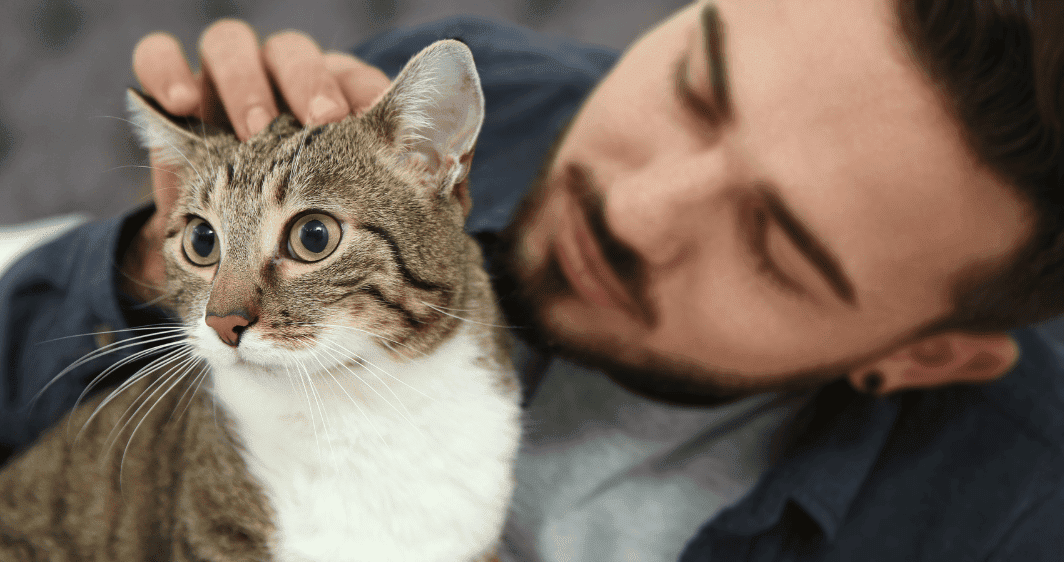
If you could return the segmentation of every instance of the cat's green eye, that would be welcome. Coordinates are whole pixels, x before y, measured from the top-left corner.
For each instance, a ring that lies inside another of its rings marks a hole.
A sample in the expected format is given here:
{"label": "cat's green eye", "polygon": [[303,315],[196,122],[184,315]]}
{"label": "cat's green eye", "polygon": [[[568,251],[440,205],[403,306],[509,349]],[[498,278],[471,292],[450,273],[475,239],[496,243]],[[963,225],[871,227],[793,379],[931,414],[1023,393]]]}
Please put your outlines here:
{"label": "cat's green eye", "polygon": [[185,256],[193,264],[199,266],[209,266],[219,262],[220,252],[217,236],[212,226],[201,218],[193,217],[187,223],[182,239],[182,245]]}
{"label": "cat's green eye", "polygon": [[340,240],[342,233],[339,223],[333,217],[319,213],[312,213],[300,217],[293,225],[289,233],[288,246],[289,253],[296,259],[307,262],[315,262],[324,259],[334,251]]}

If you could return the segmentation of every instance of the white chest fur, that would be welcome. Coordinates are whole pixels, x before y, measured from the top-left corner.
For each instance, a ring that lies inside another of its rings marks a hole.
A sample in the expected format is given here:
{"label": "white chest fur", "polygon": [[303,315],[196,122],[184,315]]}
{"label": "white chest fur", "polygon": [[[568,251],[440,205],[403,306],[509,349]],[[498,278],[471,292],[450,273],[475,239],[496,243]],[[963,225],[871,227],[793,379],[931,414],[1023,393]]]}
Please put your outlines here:
{"label": "white chest fur", "polygon": [[493,548],[502,528],[513,487],[512,466],[520,435],[518,403],[503,391],[499,375],[475,360],[483,353],[465,328],[429,357],[401,363],[375,358],[372,365],[335,368],[326,373],[266,377],[252,369],[236,366],[214,371],[214,396],[232,419],[251,473],[260,481],[276,514],[277,539],[274,549],[278,561],[371,561],[466,562]]}

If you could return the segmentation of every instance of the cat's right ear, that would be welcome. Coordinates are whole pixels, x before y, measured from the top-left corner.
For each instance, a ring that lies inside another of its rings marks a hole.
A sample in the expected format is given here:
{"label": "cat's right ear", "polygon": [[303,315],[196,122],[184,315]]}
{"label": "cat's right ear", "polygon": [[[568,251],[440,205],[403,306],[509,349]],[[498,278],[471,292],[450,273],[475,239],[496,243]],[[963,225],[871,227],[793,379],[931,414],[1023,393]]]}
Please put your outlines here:
{"label": "cat's right ear", "polygon": [[192,166],[189,155],[203,145],[203,140],[187,127],[193,121],[168,114],[155,100],[130,87],[127,92],[127,104],[134,130],[142,146],[151,152],[156,163],[179,169]]}

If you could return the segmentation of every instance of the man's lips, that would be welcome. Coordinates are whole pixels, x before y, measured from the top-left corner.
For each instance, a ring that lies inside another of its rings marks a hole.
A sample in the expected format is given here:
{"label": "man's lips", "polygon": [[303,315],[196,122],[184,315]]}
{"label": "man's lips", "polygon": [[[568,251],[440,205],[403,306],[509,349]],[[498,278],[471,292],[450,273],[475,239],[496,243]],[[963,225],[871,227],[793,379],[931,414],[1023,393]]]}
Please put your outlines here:
{"label": "man's lips", "polygon": [[558,194],[564,198],[563,215],[554,245],[561,267],[574,289],[587,300],[608,308],[619,308],[633,314],[638,311],[635,303],[603,256],[600,247],[596,242],[585,219],[569,193]]}

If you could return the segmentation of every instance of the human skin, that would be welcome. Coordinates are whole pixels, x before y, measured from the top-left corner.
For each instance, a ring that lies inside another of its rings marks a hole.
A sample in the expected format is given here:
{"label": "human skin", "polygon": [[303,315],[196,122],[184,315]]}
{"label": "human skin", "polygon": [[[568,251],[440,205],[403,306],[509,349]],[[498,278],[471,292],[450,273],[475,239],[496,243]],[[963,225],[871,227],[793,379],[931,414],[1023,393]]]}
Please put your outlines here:
{"label": "human skin", "polygon": [[[991,265],[1005,258],[1030,232],[1030,212],[1008,184],[977,163],[945,105],[905,49],[890,0],[719,0],[713,4],[720,26],[722,69],[728,85],[727,105],[714,96],[704,23],[707,2],[693,3],[637,40],[581,108],[513,231],[515,274],[546,337],[563,352],[606,366],[619,382],[643,394],[680,402],[712,402],[780,388],[816,386],[843,375],[862,388],[870,372],[879,373],[878,392],[991,380],[1004,374],[1018,358],[1017,345],[1005,334],[940,333],[916,338],[919,329],[950,312],[950,288],[973,267]],[[287,98],[283,57],[267,43],[258,60],[253,35],[240,46],[227,48],[275,76]],[[805,230],[841,274],[843,288],[836,291],[788,232]],[[252,80],[232,80],[231,99],[264,99]],[[196,85],[178,48],[169,45],[169,64],[142,65],[162,69],[185,66],[178,74]],[[345,79],[370,92],[374,69],[357,67]],[[305,123],[312,94],[301,93],[290,106]],[[246,115],[247,104],[223,103],[229,115]],[[304,45],[300,64],[323,54]],[[138,69],[148,93],[164,92]],[[141,58],[156,56],[142,41],[137,51]],[[346,103],[357,111],[375,95]],[[792,222],[769,209],[789,208]],[[200,48],[210,43],[214,27],[205,32]],[[153,246],[147,241],[137,247],[143,256]],[[320,64],[317,76],[334,76]],[[225,77],[212,74],[222,92]],[[351,86],[318,90],[348,92]],[[140,268],[144,279],[159,274]]]}

